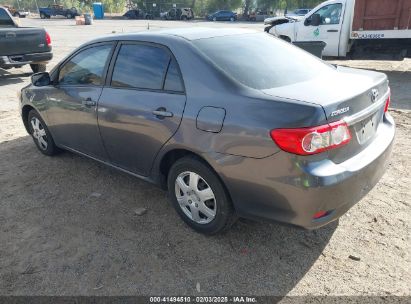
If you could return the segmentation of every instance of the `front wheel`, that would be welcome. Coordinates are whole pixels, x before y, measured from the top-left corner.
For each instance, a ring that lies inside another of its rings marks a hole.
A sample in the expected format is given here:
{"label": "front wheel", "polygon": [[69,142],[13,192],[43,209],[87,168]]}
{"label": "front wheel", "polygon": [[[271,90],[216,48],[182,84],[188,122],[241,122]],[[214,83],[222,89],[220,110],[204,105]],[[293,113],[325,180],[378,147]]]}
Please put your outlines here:
{"label": "front wheel", "polygon": [[222,183],[218,177],[208,166],[198,159],[191,157],[184,157],[176,162],[170,170],[168,177],[168,189],[170,198],[173,205],[180,217],[192,228],[198,232],[211,235],[221,232],[228,229],[235,222],[236,218],[231,201]]}
{"label": "front wheel", "polygon": [[30,110],[28,117],[28,126],[29,132],[33,139],[36,145],[40,152],[46,155],[51,156],[57,153],[58,149],[54,142],[54,141],[45,123],[36,110]]}
{"label": "front wheel", "polygon": [[67,19],[72,19],[72,14],[70,13],[69,12],[66,16]]}
{"label": "front wheel", "polygon": [[30,64],[31,70],[32,68],[33,73],[45,72],[46,70],[46,64]]}
{"label": "front wheel", "polygon": [[215,17],[211,20],[216,21],[217,21],[217,18]]}
{"label": "front wheel", "polygon": [[41,19],[46,19],[46,15],[43,13],[41,13],[40,16]]}
{"label": "front wheel", "polygon": [[234,17],[231,17],[230,20],[232,22],[235,20]]}

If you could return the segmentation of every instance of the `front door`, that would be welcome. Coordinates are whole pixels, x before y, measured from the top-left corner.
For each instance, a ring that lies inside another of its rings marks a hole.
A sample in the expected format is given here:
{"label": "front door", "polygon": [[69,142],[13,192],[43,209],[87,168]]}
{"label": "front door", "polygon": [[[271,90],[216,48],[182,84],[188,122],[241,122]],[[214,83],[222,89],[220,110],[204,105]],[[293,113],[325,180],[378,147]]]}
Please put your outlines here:
{"label": "front door", "polygon": [[[323,52],[323,56],[339,56],[339,46],[343,17],[342,18],[343,7],[343,3],[335,3],[323,6],[308,16],[306,20],[298,23],[296,41],[322,41],[326,43],[326,46]],[[317,26],[312,26],[310,20],[315,13],[321,16],[321,23]]]}
{"label": "front door", "polygon": [[81,50],[61,65],[57,76],[55,76],[55,84],[47,90],[47,97],[49,108],[46,113],[50,130],[57,144],[73,149],[99,159],[103,160],[107,159],[106,154],[101,141],[97,123],[97,103],[102,91],[105,79],[106,72],[113,48],[114,43],[103,43],[91,46]]}
{"label": "front door", "polygon": [[167,48],[158,45],[127,42],[117,46],[117,57],[112,66],[112,72],[111,79],[103,90],[98,107],[98,121],[103,142],[111,162],[115,165],[127,170],[144,176],[148,175],[155,157],[159,150],[173,135],[177,130],[180,123],[185,105],[186,98],[182,80],[178,65],[174,57]]}

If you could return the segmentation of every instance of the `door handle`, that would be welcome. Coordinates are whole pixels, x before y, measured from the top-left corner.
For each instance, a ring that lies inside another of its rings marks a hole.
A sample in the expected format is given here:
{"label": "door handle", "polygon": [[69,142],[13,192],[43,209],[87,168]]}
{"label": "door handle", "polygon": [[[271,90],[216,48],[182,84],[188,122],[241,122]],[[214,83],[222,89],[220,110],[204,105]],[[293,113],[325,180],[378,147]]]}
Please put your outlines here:
{"label": "door handle", "polygon": [[152,112],[152,114],[156,116],[156,117],[160,119],[164,119],[166,117],[173,117],[173,113],[166,110],[166,108],[162,107],[160,107]]}
{"label": "door handle", "polygon": [[85,99],[83,104],[87,107],[92,107],[96,105],[96,102],[91,99],[92,98],[88,98],[86,99]]}
{"label": "door handle", "polygon": [[13,32],[7,32],[6,34],[6,38],[16,38],[16,34]]}
{"label": "door handle", "polygon": [[327,30],[327,32],[338,32],[338,30],[334,29],[331,29]]}

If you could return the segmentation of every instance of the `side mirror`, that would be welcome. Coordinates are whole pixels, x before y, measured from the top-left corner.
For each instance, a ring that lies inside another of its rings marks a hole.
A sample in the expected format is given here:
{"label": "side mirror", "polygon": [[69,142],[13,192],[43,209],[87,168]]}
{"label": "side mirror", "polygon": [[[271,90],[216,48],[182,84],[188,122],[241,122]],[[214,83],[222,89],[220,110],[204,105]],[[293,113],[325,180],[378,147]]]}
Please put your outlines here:
{"label": "side mirror", "polygon": [[313,14],[311,17],[311,25],[314,26],[319,26],[321,23],[321,16],[318,14]]}
{"label": "side mirror", "polygon": [[50,76],[48,72],[41,72],[39,73],[33,74],[31,77],[31,82],[33,85],[38,87],[50,85],[51,83],[51,81]]}

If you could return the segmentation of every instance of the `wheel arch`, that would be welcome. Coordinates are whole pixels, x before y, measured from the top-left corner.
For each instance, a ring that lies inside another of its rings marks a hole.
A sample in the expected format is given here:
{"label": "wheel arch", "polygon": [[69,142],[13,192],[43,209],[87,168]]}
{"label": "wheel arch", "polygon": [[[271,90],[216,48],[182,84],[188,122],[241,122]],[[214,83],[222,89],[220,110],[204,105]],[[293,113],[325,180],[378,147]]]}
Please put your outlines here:
{"label": "wheel arch", "polygon": [[38,112],[33,106],[27,104],[22,107],[21,114],[23,122],[24,125],[27,132],[29,133],[28,118],[29,112],[32,110],[34,110]]}
{"label": "wheel arch", "polygon": [[281,38],[281,39],[290,43],[292,42],[290,41],[292,41],[290,37],[285,35],[280,35],[279,38]]}
{"label": "wheel arch", "polygon": [[160,177],[160,184],[163,189],[167,189],[167,178],[170,170],[173,164],[180,159],[184,157],[192,157],[198,160],[207,166],[217,177],[221,183],[227,195],[232,203],[234,209],[235,209],[235,205],[233,201],[230,193],[227,186],[224,181],[221,177],[216,170],[206,158],[199,153],[183,148],[173,148],[166,152],[162,155],[158,162],[157,171]]}

